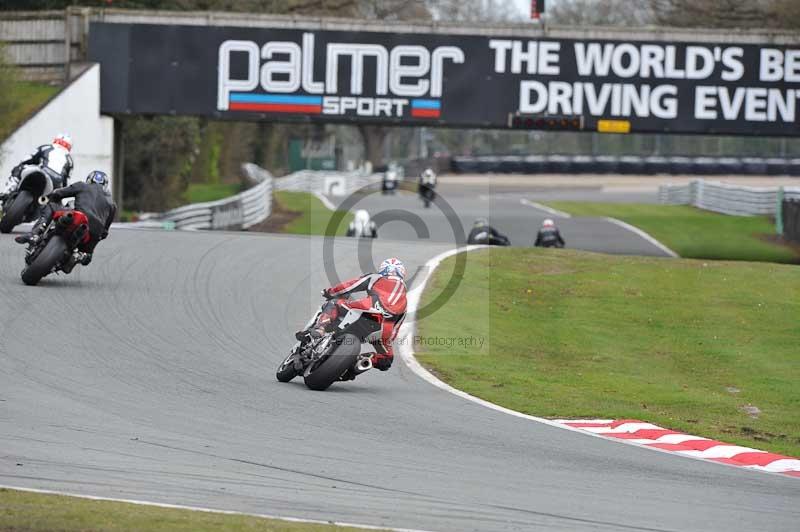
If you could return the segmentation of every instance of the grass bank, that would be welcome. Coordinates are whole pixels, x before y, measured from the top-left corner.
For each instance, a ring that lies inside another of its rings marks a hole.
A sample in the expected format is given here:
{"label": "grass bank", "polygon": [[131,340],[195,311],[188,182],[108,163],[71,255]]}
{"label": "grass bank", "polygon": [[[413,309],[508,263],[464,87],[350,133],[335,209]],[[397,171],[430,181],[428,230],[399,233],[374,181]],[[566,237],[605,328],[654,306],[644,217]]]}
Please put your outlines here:
{"label": "grass bank", "polygon": [[[329,224],[334,215],[341,211],[331,211],[313,194],[302,192],[279,191],[274,194],[275,204],[273,217],[276,217],[277,225],[272,230],[291,234],[324,235],[328,229]],[[339,235],[346,235],[347,228],[354,216],[348,212],[343,215],[341,221],[335,229],[334,234]]]}
{"label": "grass bank", "polygon": [[[673,429],[800,457],[800,365],[798,361],[800,301],[800,267],[775,264],[609,256],[568,250],[494,249],[470,253],[463,282],[440,310],[420,323],[419,360],[451,385],[482,398],[525,413],[552,418],[639,418]],[[450,258],[436,271],[423,298],[425,303],[446,284],[455,259]]]}
{"label": "grass bank", "polygon": [[290,522],[246,516],[163,508],[107,501],[98,501],[66,496],[39,494],[13,490],[0,489],[0,532],[48,532],[52,531],[67,532],[119,532],[135,530],[144,530],[158,532],[241,532],[354,532],[359,529],[329,525],[316,525]]}
{"label": "grass bank", "polygon": [[[58,92],[59,88],[48,84],[24,81],[15,81],[1,85],[9,92],[3,95],[3,112],[0,121],[0,142],[4,141],[13,132],[28,119],[48,100]],[[9,156],[21,158],[29,153],[15,154]],[[38,141],[41,145],[53,139],[48,138]]]}
{"label": "grass bank", "polygon": [[211,184],[203,183],[193,183],[188,185],[185,195],[186,202],[190,204],[220,200],[237,194],[243,190],[239,183],[215,183]]}
{"label": "grass bank", "polygon": [[647,232],[680,255],[687,258],[754,261],[788,263],[800,263],[800,256],[792,248],[770,240],[775,240],[775,226],[768,217],[742,217],[725,215],[702,210],[688,206],[553,201],[546,204],[576,216],[593,216],[612,217],[622,220]]}

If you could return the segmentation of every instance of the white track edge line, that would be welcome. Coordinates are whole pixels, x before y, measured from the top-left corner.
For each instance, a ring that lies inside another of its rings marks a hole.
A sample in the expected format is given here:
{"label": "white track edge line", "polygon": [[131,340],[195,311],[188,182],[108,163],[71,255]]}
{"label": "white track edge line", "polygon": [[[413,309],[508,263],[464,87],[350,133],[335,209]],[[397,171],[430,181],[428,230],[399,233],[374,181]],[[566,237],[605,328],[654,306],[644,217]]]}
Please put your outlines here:
{"label": "white track edge line", "polygon": [[610,222],[636,234],[661,250],[671,257],[675,258],[679,258],[678,254],[656,239],[644,231],[639,228],[629,224],[621,220],[611,217],[605,217],[604,219]]}
{"label": "white track edge line", "polygon": [[519,200],[521,204],[535,209],[540,210],[557,217],[562,218],[572,218],[571,214],[550,207],[546,205],[523,198]]}
{"label": "white track edge line", "polygon": [[[753,469],[749,467],[719,462],[689,455],[685,455],[624,439],[610,438],[561,423],[557,421],[522,413],[490,402],[453,387],[441,380],[423,367],[415,357],[412,345],[416,324],[412,321],[403,323],[398,339],[398,351],[401,358],[408,368],[419,377],[434,386],[461,398],[479,405],[505,414],[595,438],[610,442],[629,445],[679,458],[694,460],[740,470],[746,470],[778,476],[785,478],[793,478],[781,473]],[[416,312],[423,291],[432,273],[442,260],[454,255],[488,247],[472,245],[453,249],[439,254],[425,263],[425,275],[414,289],[409,291],[407,299],[407,313],[412,314]]]}
{"label": "white track edge line", "polygon": [[314,192],[313,195],[322,202],[325,207],[329,210],[334,211],[336,210],[336,206],[323,194],[319,192]]}
{"label": "white track edge line", "polygon": [[185,510],[225,515],[244,516],[298,523],[314,524],[354,528],[369,530],[386,530],[394,532],[431,532],[419,529],[398,528],[350,523],[344,522],[328,521],[279,516],[268,514],[251,513],[175,504],[161,503],[139,500],[88,495],[61,491],[21,487],[0,484],[0,489],[5,489],[42,494],[66,496],[90,500],[114,502],[171,509]]}

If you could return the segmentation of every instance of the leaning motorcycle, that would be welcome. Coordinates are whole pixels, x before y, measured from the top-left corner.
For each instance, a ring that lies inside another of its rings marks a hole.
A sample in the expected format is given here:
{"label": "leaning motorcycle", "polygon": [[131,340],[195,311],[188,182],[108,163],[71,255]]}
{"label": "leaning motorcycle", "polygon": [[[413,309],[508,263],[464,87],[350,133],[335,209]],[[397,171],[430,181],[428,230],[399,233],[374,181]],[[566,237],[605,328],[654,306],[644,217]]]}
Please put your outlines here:
{"label": "leaning motorcycle", "polygon": [[[88,217],[82,212],[75,210],[58,210],[53,213],[50,221],[39,239],[29,245],[25,259],[26,265],[21,274],[22,281],[28,285],[36,285],[42,278],[51,273],[62,271],[80,244],[89,242],[90,238]],[[46,202],[46,197],[39,200],[40,205]]]}
{"label": "leaning motorcycle", "polygon": [[488,230],[486,231],[482,231],[474,235],[470,234],[467,244],[471,245],[508,246],[512,244],[508,237],[501,235],[495,236]]}
{"label": "leaning motorcycle", "polygon": [[[308,388],[320,391],[325,390],[337,381],[351,380],[372,368],[372,357],[377,351],[372,343],[379,340],[384,316],[379,309],[362,310],[349,308],[347,299],[343,299],[336,302],[339,307],[339,318],[322,337],[315,339],[310,338],[295,345],[287,358],[281,363],[276,373],[277,381],[288,382],[297,376],[302,375]],[[318,311],[306,325],[306,329],[314,325],[322,312]]]}
{"label": "leaning motorcycle", "polygon": [[54,189],[63,185],[63,178],[59,175],[53,175],[49,169],[34,165],[28,165],[21,171],[19,183],[8,193],[3,202],[3,214],[0,220],[0,233],[10,233],[15,226],[21,223],[35,221],[38,216],[38,198],[49,195]]}

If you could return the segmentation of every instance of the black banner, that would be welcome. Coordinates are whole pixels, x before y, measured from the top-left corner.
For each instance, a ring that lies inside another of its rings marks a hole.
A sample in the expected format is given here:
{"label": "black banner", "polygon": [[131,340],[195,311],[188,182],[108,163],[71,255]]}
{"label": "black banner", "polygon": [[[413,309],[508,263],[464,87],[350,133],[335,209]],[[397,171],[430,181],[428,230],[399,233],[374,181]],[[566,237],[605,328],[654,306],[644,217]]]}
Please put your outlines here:
{"label": "black banner", "polygon": [[558,127],[615,132],[656,132],[791,136],[798,134],[798,98],[800,94],[800,48],[772,45],[548,39],[430,34],[289,30],[281,29],[91,23],[89,58],[102,64],[101,108],[104,113],[184,114],[243,120],[274,119],[371,122],[411,125],[500,128],[515,127]]}

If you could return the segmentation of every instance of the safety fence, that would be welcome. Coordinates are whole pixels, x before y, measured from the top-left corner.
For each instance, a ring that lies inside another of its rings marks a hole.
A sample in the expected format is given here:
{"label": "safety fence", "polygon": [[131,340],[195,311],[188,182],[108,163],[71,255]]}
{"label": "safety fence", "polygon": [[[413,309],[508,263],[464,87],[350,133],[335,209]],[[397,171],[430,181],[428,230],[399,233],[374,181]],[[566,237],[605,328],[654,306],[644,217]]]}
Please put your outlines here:
{"label": "safety fence", "polygon": [[343,172],[321,171],[302,170],[283,177],[275,178],[274,182],[275,190],[300,191],[331,196],[345,196],[353,193],[367,186],[374,185],[382,181],[382,175],[377,173],[367,174],[359,171],[351,172]]}
{"label": "safety fence", "polygon": [[787,239],[800,244],[800,199],[794,199],[790,200],[784,200],[782,203],[782,220],[783,236]]}
{"label": "safety fence", "polygon": [[722,157],[642,156],[574,155],[555,155],[458,156],[451,159],[451,169],[458,173],[584,174],[657,175],[655,174],[720,176],[733,175],[779,175],[800,176],[800,159],[796,158]]}
{"label": "safety fence", "polygon": [[164,213],[159,219],[160,224],[177,229],[229,229],[233,230],[246,229],[265,220],[271,213],[273,178],[267,171],[251,163],[245,163],[241,168],[248,179],[256,185],[241,193],[221,200],[194,204],[183,206]]}
{"label": "safety fence", "polygon": [[129,227],[164,229],[197,230],[240,230],[247,229],[267,219],[272,212],[272,190],[299,191],[331,196],[341,196],[348,195],[366,186],[380,183],[382,178],[380,174],[366,174],[359,172],[300,171],[277,179],[266,170],[252,163],[245,163],[241,166],[245,175],[255,186],[239,194],[221,200],[187,205],[166,212],[144,221],[125,225]]}
{"label": "safety fence", "polygon": [[780,210],[780,204],[783,199],[795,199],[800,200],[800,187],[753,187],[727,184],[720,182],[701,180],[694,180],[686,184],[670,184],[659,186],[659,201],[664,204],[681,204],[692,205],[702,209],[725,214],[742,216],[763,215],[774,215]]}

